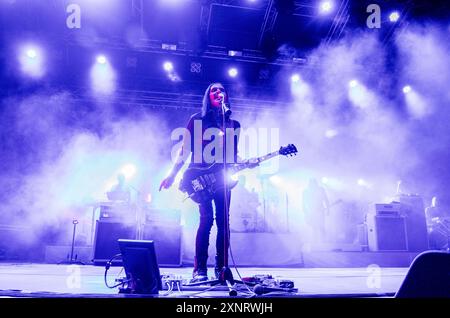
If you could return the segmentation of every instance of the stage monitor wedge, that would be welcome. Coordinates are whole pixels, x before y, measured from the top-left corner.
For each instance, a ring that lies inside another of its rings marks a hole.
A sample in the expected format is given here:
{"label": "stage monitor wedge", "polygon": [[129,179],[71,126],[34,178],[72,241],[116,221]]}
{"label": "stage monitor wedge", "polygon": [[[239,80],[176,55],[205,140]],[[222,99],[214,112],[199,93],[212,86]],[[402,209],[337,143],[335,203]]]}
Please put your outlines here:
{"label": "stage monitor wedge", "polygon": [[162,290],[162,283],[153,241],[139,240],[131,240],[119,239],[118,242],[122,256],[123,264],[128,282],[129,293],[138,294],[158,294],[159,290]]}

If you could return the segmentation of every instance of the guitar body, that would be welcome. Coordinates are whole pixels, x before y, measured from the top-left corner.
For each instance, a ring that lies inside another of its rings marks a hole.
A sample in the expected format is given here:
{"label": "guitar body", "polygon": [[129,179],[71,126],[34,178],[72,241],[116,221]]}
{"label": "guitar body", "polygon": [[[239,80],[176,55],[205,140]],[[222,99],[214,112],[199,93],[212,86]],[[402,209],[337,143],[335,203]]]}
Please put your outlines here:
{"label": "guitar body", "polygon": [[[227,177],[225,183],[224,173],[222,164],[216,163],[204,168],[198,168],[192,167],[187,169],[184,173],[179,187],[181,191],[187,193],[189,197],[195,202],[199,204],[205,203],[212,200],[217,191],[223,191],[225,186],[229,189],[233,188],[237,185],[238,181],[232,180],[231,177]],[[234,171],[232,167],[228,166],[228,175]]]}
{"label": "guitar body", "polygon": [[180,190],[188,194],[188,198],[199,204],[205,203],[212,200],[217,191],[223,191],[225,187],[229,190],[235,187],[239,181],[233,180],[232,175],[244,169],[254,167],[260,163],[273,157],[279,155],[289,156],[296,155],[297,149],[293,144],[289,144],[288,146],[282,147],[277,151],[267,154],[267,155],[250,160],[245,163],[240,163],[232,165],[227,165],[227,175],[224,179],[224,168],[222,163],[215,163],[207,167],[201,168],[189,167],[184,173],[181,181],[179,187]]}

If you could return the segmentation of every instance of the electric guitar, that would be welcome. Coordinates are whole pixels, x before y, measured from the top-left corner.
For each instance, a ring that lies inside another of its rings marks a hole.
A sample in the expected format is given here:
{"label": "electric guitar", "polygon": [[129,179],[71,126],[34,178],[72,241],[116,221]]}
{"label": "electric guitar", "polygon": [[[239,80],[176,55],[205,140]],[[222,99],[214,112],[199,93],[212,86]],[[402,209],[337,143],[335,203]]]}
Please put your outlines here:
{"label": "electric guitar", "polygon": [[298,151],[295,145],[289,144],[288,146],[282,147],[277,151],[271,152],[264,156],[246,161],[248,162],[229,165],[227,165],[226,176],[224,170],[224,165],[221,163],[214,163],[207,167],[201,168],[190,167],[184,172],[182,180],[180,182],[179,189],[183,192],[187,194],[190,199],[199,204],[210,201],[216,192],[225,188],[230,189],[234,188],[238,183],[237,179],[233,177],[239,171],[259,165],[259,163],[279,155],[290,156],[296,155]]}

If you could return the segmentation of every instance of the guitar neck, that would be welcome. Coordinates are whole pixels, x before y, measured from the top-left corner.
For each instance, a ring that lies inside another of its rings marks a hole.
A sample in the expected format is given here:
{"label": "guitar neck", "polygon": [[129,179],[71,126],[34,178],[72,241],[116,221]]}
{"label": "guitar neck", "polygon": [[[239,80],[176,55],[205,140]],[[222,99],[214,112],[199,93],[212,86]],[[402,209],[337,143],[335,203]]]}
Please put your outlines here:
{"label": "guitar neck", "polygon": [[275,151],[270,153],[269,153],[263,156],[256,158],[257,162],[260,163],[267,160],[272,158],[278,155],[279,155],[279,151]]}
{"label": "guitar neck", "polygon": [[[270,159],[278,155],[279,155],[279,151],[275,151],[273,152],[272,152],[260,157],[258,157],[255,159],[255,163],[259,163],[258,164],[262,162]],[[248,167],[248,164],[246,163],[235,167],[235,172],[238,172]]]}

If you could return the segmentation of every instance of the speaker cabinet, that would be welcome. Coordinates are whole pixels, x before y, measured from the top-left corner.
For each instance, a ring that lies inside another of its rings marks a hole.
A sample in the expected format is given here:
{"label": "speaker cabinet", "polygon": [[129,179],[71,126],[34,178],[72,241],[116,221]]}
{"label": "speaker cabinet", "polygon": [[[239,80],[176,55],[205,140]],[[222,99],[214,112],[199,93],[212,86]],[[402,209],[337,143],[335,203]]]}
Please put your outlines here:
{"label": "speaker cabinet", "polygon": [[181,226],[173,223],[163,224],[165,223],[157,224],[148,223],[144,225],[143,238],[145,240],[150,240],[154,241],[155,250],[158,264],[161,266],[181,266]]}
{"label": "speaker cabinet", "polygon": [[406,251],[408,250],[406,233],[405,218],[400,216],[381,216],[374,214],[367,214],[367,230],[369,250],[372,251]]}
{"label": "speaker cabinet", "polygon": [[420,196],[407,195],[403,195],[399,198],[401,205],[401,213],[405,216],[407,237],[408,241],[408,248],[410,252],[422,252],[428,250],[428,236],[425,212],[423,201]]}
{"label": "speaker cabinet", "polygon": [[[102,265],[104,264],[117,254],[120,254],[118,239],[136,239],[136,234],[137,228],[135,223],[122,223],[99,220],[97,220],[96,224],[95,239],[94,243],[93,260],[94,264],[98,265]],[[113,263],[119,265],[122,263],[120,258]]]}

